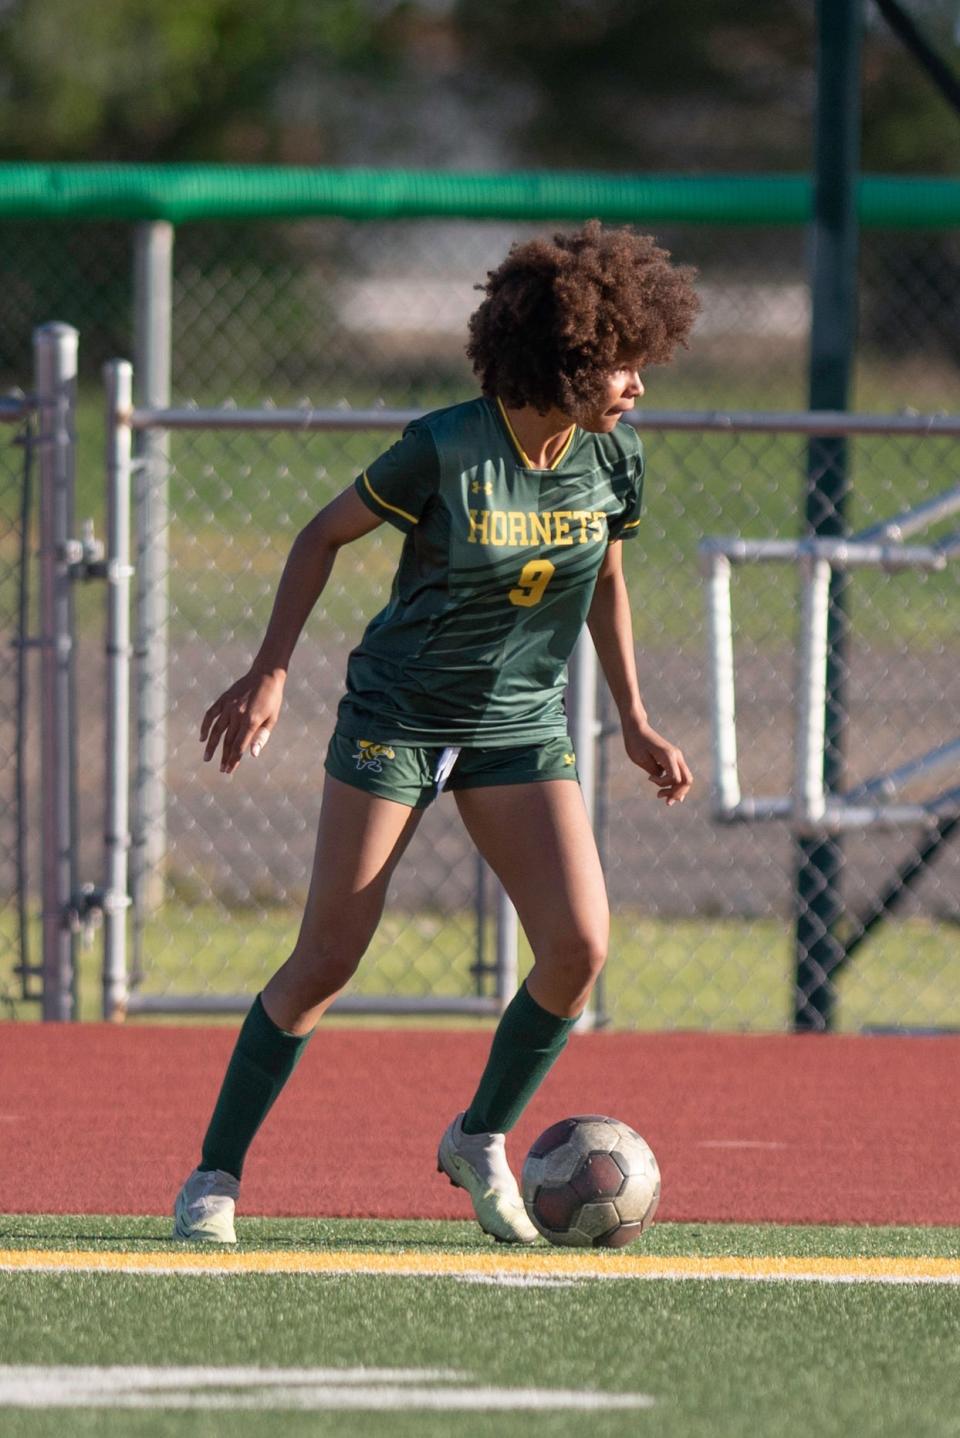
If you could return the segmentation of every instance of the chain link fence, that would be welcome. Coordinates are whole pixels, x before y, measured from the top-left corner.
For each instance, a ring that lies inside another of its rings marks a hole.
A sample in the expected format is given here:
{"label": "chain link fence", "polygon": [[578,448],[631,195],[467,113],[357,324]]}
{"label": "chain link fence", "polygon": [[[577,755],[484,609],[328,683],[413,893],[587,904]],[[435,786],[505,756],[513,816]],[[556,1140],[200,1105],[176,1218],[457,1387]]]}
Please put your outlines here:
{"label": "chain link fence", "polygon": [[[340,556],[328,592],[303,637],[290,680],[285,718],[265,758],[228,780],[199,760],[198,723],[206,704],[244,669],[261,635],[287,547],[297,530],[384,442],[378,435],[194,432],[171,435],[170,694],[166,783],[168,836],[164,903],[137,916],[134,980],[141,996],[236,995],[260,984],[293,942],[309,873],[326,741],[332,729],[347,656],[364,623],[386,600],[399,540],[382,529]],[[616,919],[605,1001],[614,1023],[644,1026],[785,1027],[792,1013],[792,931],[795,843],[787,822],[719,827],[712,818],[705,606],[696,559],[705,534],[763,537],[797,533],[795,496],[805,464],[805,441],[797,435],[693,434],[664,431],[649,435],[648,518],[627,556],[644,691],[656,724],[681,744],[701,782],[681,812],[658,807],[612,735],[606,739],[598,825]],[[844,653],[849,701],[848,784],[852,787],[956,738],[960,677],[956,660],[957,566],[935,573],[853,573],[847,591],[852,633]],[[492,943],[489,917],[477,926],[476,862],[448,796],[429,812],[395,879],[388,916],[354,985],[355,995],[395,993],[411,998],[472,993],[478,952]],[[948,846],[912,892],[906,912],[875,937],[840,980],[840,1024],[943,1024],[959,1017],[954,963],[960,854]],[[796,574],[769,567],[738,571],[734,592],[742,774],[746,791],[786,794],[791,788],[799,595]],[[859,529],[943,491],[955,475],[955,441],[858,438],[853,444],[851,525]],[[846,836],[840,885],[853,924],[924,836],[907,827]]]}
{"label": "chain link fence", "polygon": [[[262,632],[284,556],[299,527],[374,456],[386,436],[192,432],[170,436],[169,625],[167,836],[162,905],[140,909],[134,931],[135,983],[142,994],[238,994],[260,985],[292,944],[309,871],[325,749],[349,649],[388,593],[399,540],[381,530],[339,558],[327,602],[311,621],[295,659],[282,726],[264,759],[227,780],[199,761],[198,724],[205,706],[246,666]],[[799,536],[807,442],[795,435],[652,433],[648,438],[647,522],[627,554],[644,693],[655,722],[683,748],[701,782],[682,811],[660,812],[610,736],[604,740],[599,830],[616,918],[605,1000],[616,1025],[780,1029],[792,1014],[794,842],[785,823],[722,828],[710,817],[705,615],[696,548],[705,535]],[[173,387],[177,403],[296,403],[436,407],[474,392],[462,344],[477,285],[515,239],[546,229],[490,221],[184,223],[175,233]],[[809,311],[802,230],[678,225],[658,232],[679,261],[698,264],[705,310],[688,355],[649,376],[648,403],[660,410],[802,410],[805,402]],[[857,572],[850,580],[847,774],[851,784],[955,737],[960,681],[956,636],[957,566],[937,574]],[[100,362],[131,350],[130,229],[120,225],[3,226],[0,237],[18,277],[4,297],[4,369],[24,373],[19,344],[35,321],[54,313],[81,329],[79,512],[102,521]],[[863,232],[857,409],[955,409],[960,245],[952,232]],[[385,924],[355,984],[357,993],[470,994],[492,945],[492,918],[477,918],[477,865],[447,797],[429,814],[397,875]],[[960,856],[945,844],[896,919],[873,935],[839,979],[838,1024],[960,1025],[960,988],[956,965]],[[789,789],[798,630],[796,575],[774,567],[738,571],[734,585],[741,759],[745,783],[759,793]],[[860,528],[958,482],[955,441],[925,438],[852,440],[850,525]],[[854,916],[921,840],[915,830],[845,836],[842,893]],[[80,741],[81,873],[96,872],[102,820],[102,733],[95,717],[81,727]],[[80,684],[97,693],[103,629],[80,603]]]}
{"label": "chain link fence", "polygon": [[25,798],[29,788],[35,795],[37,786],[28,786],[28,767],[36,776],[37,756],[30,737],[36,734],[36,707],[31,705],[30,654],[23,641],[31,622],[30,545],[34,533],[32,472],[33,426],[30,402],[16,393],[0,397],[0,717],[0,963],[0,1018],[16,1014],[22,1001],[37,998],[35,975],[28,972],[31,950],[23,918],[30,815]]}
{"label": "chain link fence", "polygon": [[[464,322],[478,300],[473,288],[515,240],[556,227],[488,221],[400,221],[362,224],[330,219],[283,225],[263,222],[183,224],[175,232],[173,394],[207,404],[260,402],[266,394],[282,405],[307,395],[315,405],[335,403],[427,406],[470,390],[473,381],[463,354]],[[699,266],[704,309],[691,349],[666,374],[652,373],[654,401],[669,408],[800,409],[805,404],[809,306],[804,233],[800,227],[657,226],[658,237],[680,260]],[[935,411],[953,406],[960,331],[960,242],[955,231],[865,230],[861,237],[858,409]],[[0,226],[0,263],[6,276],[0,337],[0,378],[10,384],[30,371],[30,330],[50,314],[63,315],[84,337],[81,379],[95,387],[104,360],[132,352],[132,239],[129,225],[49,222],[41,226],[7,222]]]}

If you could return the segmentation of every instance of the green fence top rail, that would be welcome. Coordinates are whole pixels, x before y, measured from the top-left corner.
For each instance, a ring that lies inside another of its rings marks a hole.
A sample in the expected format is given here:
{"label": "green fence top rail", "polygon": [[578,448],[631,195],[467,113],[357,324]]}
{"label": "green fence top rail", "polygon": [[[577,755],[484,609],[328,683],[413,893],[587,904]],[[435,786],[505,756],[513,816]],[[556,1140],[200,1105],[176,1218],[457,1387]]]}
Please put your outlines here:
{"label": "green fence top rail", "polygon": [[[597,218],[617,222],[794,225],[806,223],[812,213],[812,180],[803,175],[698,176],[622,175],[557,171],[471,174],[437,171],[181,165],[1,163],[0,168],[0,216],[10,219],[161,220],[176,222],[222,219],[338,217],[364,220],[433,217],[551,221]],[[864,176],[859,183],[859,215],[864,226],[902,228],[942,228],[960,224],[960,179]]]}

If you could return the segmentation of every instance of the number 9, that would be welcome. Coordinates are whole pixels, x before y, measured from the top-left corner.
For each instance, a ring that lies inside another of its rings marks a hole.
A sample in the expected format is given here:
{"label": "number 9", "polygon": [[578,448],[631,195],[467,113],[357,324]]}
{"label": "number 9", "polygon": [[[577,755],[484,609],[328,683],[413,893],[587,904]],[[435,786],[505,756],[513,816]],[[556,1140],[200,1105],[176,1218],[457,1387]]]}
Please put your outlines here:
{"label": "number 9", "polygon": [[508,598],[512,604],[524,607],[531,607],[539,603],[555,571],[554,563],[546,559],[530,560],[523,568],[519,576],[517,586],[509,591]]}

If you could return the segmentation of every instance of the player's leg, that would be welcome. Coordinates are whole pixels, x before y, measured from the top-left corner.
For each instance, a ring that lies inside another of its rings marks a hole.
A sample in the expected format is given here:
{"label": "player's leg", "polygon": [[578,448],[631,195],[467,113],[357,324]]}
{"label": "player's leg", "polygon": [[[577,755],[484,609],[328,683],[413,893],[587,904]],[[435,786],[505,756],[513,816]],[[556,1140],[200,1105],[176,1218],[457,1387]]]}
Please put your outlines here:
{"label": "player's leg", "polygon": [[308,1034],[354,973],[373,936],[381,917],[389,881],[423,814],[423,810],[366,793],[327,776],[311,882],[299,935],[293,952],[263,989],[263,1004],[275,1025],[297,1036]]}
{"label": "player's leg", "polygon": [[457,1116],[444,1135],[438,1157],[440,1167],[470,1192],[481,1226],[506,1241],[532,1242],[537,1235],[525,1214],[506,1160],[504,1135],[512,1127],[562,1051],[576,1018],[581,1013],[606,956],[609,920],[605,887],[596,847],[578,785],[563,779],[536,783],[462,789],[456,794],[459,808],[471,837],[510,895],[534,953],[534,968],[502,1016],[478,1089],[465,1114]]}
{"label": "player's leg", "polygon": [[182,1190],[175,1211],[179,1236],[233,1241],[233,1209],[246,1153],[264,1119],[299,1061],[316,1022],[354,972],[375,931],[393,870],[416,829],[423,810],[368,793],[328,775],[325,784],[310,889],[295,949],[257,997],[243,1024],[203,1143],[201,1162]]}
{"label": "player's leg", "polygon": [[465,790],[457,795],[462,816],[474,842],[509,894],[533,952],[534,964],[524,984],[504,1014],[494,1040],[490,1061],[465,1121],[466,1131],[509,1131],[561,1051],[574,1022],[583,1010],[606,956],[609,934],[609,911],[601,866],[579,785],[559,780],[536,784]]}

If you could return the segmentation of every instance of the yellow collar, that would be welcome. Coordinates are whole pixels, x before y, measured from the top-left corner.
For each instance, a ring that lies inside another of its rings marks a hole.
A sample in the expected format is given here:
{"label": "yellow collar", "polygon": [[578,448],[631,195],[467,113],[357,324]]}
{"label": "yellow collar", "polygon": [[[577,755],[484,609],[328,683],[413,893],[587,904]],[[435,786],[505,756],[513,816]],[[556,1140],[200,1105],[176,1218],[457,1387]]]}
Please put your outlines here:
{"label": "yellow collar", "polygon": [[[524,450],[511,423],[501,399],[498,395],[496,402],[500,414],[506,427],[511,440],[524,467],[532,470],[545,468],[534,464]],[[546,468],[551,471],[556,470],[562,462],[571,447],[576,431],[576,425],[572,425],[566,439],[554,461]]]}

